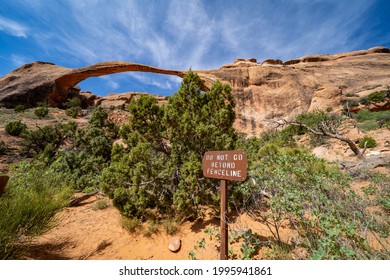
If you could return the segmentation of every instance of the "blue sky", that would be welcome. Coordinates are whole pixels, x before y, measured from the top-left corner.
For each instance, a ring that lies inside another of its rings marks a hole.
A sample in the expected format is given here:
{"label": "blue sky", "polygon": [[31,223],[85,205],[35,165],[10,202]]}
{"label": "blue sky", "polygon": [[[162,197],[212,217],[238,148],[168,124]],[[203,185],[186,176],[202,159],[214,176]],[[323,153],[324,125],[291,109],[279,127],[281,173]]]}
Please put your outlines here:
{"label": "blue sky", "polygon": [[[146,64],[163,68],[179,70],[215,69],[238,58],[254,57],[260,62],[268,58],[291,59],[310,54],[342,52],[369,48],[375,46],[390,47],[390,0],[214,0],[193,1],[177,0],[0,0],[0,77],[24,64],[33,61],[48,61],[66,67],[81,67],[98,62],[117,60]],[[169,76],[133,72],[88,79],[79,84],[82,90],[89,90],[99,95],[129,91],[141,91],[164,95],[169,95],[176,91],[181,79]]]}

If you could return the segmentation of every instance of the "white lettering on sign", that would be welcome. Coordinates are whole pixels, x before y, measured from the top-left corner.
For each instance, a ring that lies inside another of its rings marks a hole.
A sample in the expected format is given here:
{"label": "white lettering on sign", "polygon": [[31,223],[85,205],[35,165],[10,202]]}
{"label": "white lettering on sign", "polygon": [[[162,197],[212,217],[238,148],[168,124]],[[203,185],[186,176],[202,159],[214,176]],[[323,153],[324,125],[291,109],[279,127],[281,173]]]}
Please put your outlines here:
{"label": "white lettering on sign", "polygon": [[211,167],[218,168],[235,168],[236,166],[237,165],[233,162],[211,162]]}
{"label": "white lettering on sign", "polygon": [[207,168],[206,173],[206,174],[211,175],[228,176],[235,177],[239,178],[242,177],[241,172],[241,170],[235,170],[223,169],[219,169]]}
{"label": "white lettering on sign", "polygon": [[236,160],[234,161],[239,160],[243,160],[243,155],[241,154],[234,154],[233,156],[233,160]]}
{"label": "white lettering on sign", "polygon": [[205,158],[207,160],[213,160],[213,155],[206,155]]}

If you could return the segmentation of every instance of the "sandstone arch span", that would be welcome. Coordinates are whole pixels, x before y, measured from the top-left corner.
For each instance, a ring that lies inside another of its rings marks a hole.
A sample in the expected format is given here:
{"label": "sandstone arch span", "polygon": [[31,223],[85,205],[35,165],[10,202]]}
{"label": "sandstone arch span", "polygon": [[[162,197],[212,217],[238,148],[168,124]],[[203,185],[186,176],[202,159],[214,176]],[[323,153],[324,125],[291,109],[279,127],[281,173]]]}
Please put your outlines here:
{"label": "sandstone arch span", "polygon": [[106,62],[94,64],[86,67],[73,69],[68,73],[60,77],[55,80],[55,85],[53,91],[50,95],[50,99],[55,100],[60,100],[67,96],[67,93],[75,86],[80,82],[91,77],[95,77],[118,73],[127,72],[144,72],[160,74],[172,75],[177,76],[182,78],[185,75],[186,71],[169,70],[141,64],[127,62],[114,61],[110,62]]}
{"label": "sandstone arch span", "polygon": [[58,105],[65,101],[70,93],[78,92],[80,89],[76,87],[78,83],[91,77],[95,77],[124,72],[146,72],[177,76],[182,78],[187,71],[169,70],[141,64],[128,62],[114,61],[110,62],[103,62],[80,68],[74,68],[74,69],[62,67],[48,62],[35,62],[26,64],[4,76],[0,78],[0,106],[12,108],[19,104],[25,105],[28,107],[36,106],[38,102],[47,101],[53,106]]}

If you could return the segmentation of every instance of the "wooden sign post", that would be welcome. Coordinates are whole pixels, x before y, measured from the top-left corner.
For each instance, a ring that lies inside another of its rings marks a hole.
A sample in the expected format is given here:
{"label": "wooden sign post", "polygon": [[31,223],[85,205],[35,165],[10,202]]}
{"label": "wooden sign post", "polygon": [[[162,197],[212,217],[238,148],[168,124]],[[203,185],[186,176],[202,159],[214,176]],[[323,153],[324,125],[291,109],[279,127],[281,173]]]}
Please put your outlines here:
{"label": "wooden sign post", "polygon": [[247,175],[247,161],[245,152],[241,151],[211,151],[205,153],[203,160],[203,176],[210,178],[221,179],[220,185],[221,197],[221,204],[220,233],[221,238],[220,257],[221,260],[228,260],[228,225],[227,221],[228,203],[228,184],[227,180],[244,181]]}

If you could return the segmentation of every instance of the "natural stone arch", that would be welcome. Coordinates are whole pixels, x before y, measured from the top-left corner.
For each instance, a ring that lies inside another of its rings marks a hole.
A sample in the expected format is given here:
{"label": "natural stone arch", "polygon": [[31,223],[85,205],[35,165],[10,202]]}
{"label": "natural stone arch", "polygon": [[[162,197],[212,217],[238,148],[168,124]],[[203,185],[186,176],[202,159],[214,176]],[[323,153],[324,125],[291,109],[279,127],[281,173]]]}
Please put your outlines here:
{"label": "natural stone arch", "polygon": [[160,74],[172,75],[177,76],[182,78],[185,75],[186,71],[169,70],[141,64],[117,61],[100,63],[89,66],[81,68],[73,69],[68,73],[60,77],[55,80],[55,84],[52,92],[49,97],[52,101],[63,102],[72,88],[82,81],[91,77],[95,77],[118,73],[127,72],[146,72]]}

